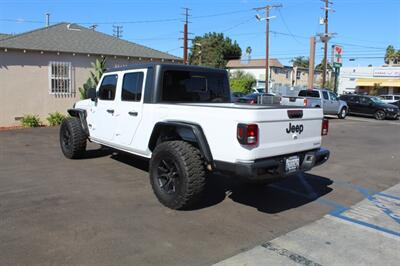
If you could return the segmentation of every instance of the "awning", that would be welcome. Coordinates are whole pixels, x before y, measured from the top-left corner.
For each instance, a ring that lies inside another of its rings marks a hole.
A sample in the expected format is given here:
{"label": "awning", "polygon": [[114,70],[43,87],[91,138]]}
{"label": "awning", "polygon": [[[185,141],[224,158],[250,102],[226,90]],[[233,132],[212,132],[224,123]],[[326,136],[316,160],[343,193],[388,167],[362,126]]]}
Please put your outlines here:
{"label": "awning", "polygon": [[374,87],[372,86],[387,87],[400,87],[400,79],[385,79],[367,78],[356,79],[356,86],[369,86]]}

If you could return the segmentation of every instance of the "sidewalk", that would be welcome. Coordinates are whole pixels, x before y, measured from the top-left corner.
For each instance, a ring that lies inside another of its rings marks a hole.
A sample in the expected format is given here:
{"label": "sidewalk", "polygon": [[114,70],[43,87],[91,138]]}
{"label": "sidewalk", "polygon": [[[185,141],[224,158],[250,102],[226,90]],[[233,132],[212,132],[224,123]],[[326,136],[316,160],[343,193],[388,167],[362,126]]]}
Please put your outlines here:
{"label": "sidewalk", "polygon": [[400,183],[383,192],[372,194],[363,189],[354,187],[365,196],[364,200],[350,208],[338,207],[321,219],[252,249],[234,256],[216,264],[217,266],[230,265],[337,265],[399,265],[400,257]]}

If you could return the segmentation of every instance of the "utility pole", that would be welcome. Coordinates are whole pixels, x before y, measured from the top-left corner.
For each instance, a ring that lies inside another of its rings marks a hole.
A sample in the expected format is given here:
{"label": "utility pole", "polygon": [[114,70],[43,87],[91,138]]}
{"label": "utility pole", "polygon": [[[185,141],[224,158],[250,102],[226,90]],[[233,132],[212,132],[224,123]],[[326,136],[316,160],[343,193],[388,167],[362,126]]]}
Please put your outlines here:
{"label": "utility pole", "polygon": [[121,25],[113,25],[113,36],[117,38],[122,38],[122,32],[123,32],[122,30],[123,26]]}
{"label": "utility pole", "polygon": [[330,38],[328,31],[328,15],[331,8],[330,9],[329,5],[334,3],[330,2],[328,1],[330,0],[322,0],[320,1],[325,2],[325,6],[321,8],[325,10],[325,16],[324,20],[325,28],[323,41],[324,43],[324,50],[323,69],[322,85],[323,89],[326,85],[327,76],[326,78],[327,71],[327,58],[328,46],[328,42]]}
{"label": "utility pole", "polygon": [[[267,5],[263,7],[254,8],[255,11],[265,10],[266,14],[265,20],[266,22],[266,51],[265,70],[265,92],[268,93],[269,89],[269,20],[274,17],[272,17],[268,16],[270,15],[270,9],[273,8],[279,8],[283,6],[280,4],[278,5]],[[256,15],[256,18],[260,21],[265,19],[261,19],[259,15]]]}
{"label": "utility pole", "polygon": [[308,83],[308,89],[313,89],[314,79],[314,74],[315,56],[315,50],[316,40],[315,36],[311,36],[313,37],[310,37],[310,49],[309,60],[309,64]]}
{"label": "utility pole", "polygon": [[189,8],[183,8],[185,12],[184,14],[185,18],[184,23],[183,40],[183,63],[186,64],[187,64],[188,58],[188,32],[189,14]]}

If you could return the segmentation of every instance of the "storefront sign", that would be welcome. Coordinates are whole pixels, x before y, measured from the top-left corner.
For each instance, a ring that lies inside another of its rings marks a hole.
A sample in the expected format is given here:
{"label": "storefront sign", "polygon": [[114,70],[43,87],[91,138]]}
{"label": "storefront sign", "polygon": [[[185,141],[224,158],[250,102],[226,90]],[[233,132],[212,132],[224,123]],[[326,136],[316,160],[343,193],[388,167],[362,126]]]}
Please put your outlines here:
{"label": "storefront sign", "polygon": [[400,78],[400,67],[397,69],[392,69],[378,68],[373,70],[373,76],[376,77],[396,77]]}
{"label": "storefront sign", "polygon": [[333,62],[333,66],[336,68],[338,68],[342,66],[342,55],[343,49],[342,47],[337,45],[334,45],[332,46],[333,50],[333,56],[332,60]]}

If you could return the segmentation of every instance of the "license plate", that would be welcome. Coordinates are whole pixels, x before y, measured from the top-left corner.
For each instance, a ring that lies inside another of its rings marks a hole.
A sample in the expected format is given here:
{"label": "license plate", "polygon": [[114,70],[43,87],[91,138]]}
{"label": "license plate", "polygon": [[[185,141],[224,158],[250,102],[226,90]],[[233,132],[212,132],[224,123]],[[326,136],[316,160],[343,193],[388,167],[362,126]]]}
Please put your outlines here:
{"label": "license plate", "polygon": [[285,171],[288,173],[297,171],[299,168],[300,163],[299,156],[292,156],[288,158],[286,158],[285,163]]}

